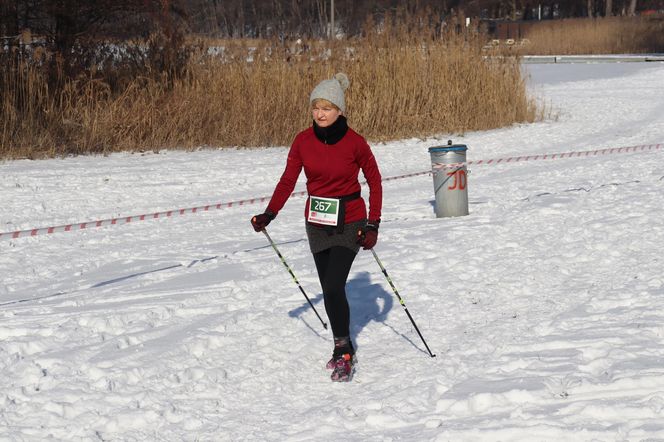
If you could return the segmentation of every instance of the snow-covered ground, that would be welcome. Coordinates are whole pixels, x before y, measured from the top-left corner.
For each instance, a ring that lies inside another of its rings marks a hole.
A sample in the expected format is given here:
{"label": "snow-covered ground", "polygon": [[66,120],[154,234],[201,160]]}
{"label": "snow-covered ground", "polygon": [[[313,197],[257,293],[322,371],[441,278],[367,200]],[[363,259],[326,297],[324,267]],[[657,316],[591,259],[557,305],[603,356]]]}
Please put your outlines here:
{"label": "snow-covered ground", "polygon": [[[471,167],[469,178],[470,216],[437,220],[433,213],[433,183],[428,174],[384,183],[384,210],[377,252],[436,357],[431,359],[369,252],[360,252],[348,282],[352,330],[358,349],[359,368],[351,384],[332,383],[324,367],[333,343],[262,234],[253,232],[248,219],[264,207],[256,204],[119,226],[0,241],[0,440],[257,440],[443,441],[664,440],[664,215],[664,155],[661,151]],[[228,149],[0,163],[0,231],[4,232],[237,200],[270,194],[284,167],[286,147],[249,150]],[[554,119],[539,123],[428,140],[412,139],[372,145],[384,177],[428,170],[431,162],[426,148],[452,140],[469,145],[468,160],[664,143],[664,63],[623,64],[527,65],[532,93],[553,110]],[[326,318],[315,271],[307,246],[302,217],[303,197],[293,197],[268,229],[321,315]]]}

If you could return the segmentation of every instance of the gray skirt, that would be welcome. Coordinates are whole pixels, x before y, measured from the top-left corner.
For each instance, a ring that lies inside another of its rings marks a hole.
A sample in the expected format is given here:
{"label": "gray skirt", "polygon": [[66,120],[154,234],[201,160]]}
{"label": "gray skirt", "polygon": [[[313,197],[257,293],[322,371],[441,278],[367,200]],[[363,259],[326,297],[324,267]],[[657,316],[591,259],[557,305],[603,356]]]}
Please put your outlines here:
{"label": "gray skirt", "polygon": [[357,243],[357,232],[366,225],[367,220],[362,220],[345,224],[343,233],[337,233],[336,228],[330,233],[329,229],[321,228],[311,225],[305,221],[306,231],[311,252],[314,254],[335,246],[340,246],[345,247],[357,253],[360,247]]}

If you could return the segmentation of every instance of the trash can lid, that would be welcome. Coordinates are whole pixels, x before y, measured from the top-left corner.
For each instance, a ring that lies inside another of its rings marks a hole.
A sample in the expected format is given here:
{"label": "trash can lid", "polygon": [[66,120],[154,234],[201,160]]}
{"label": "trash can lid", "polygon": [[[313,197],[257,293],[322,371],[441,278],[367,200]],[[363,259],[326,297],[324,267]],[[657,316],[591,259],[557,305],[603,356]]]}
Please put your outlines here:
{"label": "trash can lid", "polygon": [[468,149],[466,145],[458,144],[456,145],[434,146],[429,148],[428,150],[430,153],[433,152],[446,152],[465,151]]}

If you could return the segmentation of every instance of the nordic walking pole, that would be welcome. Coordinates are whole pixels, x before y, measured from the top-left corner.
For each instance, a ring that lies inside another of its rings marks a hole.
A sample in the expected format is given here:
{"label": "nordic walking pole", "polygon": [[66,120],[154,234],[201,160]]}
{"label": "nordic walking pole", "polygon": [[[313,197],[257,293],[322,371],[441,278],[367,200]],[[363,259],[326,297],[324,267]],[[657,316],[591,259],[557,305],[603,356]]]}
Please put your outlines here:
{"label": "nordic walking pole", "polygon": [[297,279],[289,266],[281,254],[276,245],[267,232],[265,228],[261,231],[265,234],[272,247],[275,251],[283,264],[287,269],[296,284],[304,296],[314,312],[322,324],[325,329],[327,329],[327,325],[322,319]]}
{"label": "nordic walking pole", "polygon": [[372,247],[371,251],[375,259],[382,271],[403,308],[426,348],[432,358],[436,356],[436,355],[432,353],[423,337],[414,321],[405,304],[405,303],[399,294],[397,290],[387,272],[383,265],[379,259],[374,249]]}

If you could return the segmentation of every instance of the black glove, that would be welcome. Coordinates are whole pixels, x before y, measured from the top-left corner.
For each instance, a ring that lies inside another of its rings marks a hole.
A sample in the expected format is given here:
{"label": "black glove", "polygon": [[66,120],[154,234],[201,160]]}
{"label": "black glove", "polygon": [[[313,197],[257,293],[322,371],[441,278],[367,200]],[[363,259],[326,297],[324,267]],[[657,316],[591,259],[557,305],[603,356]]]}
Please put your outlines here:
{"label": "black glove", "polygon": [[269,210],[261,214],[255,216],[251,218],[251,223],[255,231],[259,232],[265,229],[265,227],[277,216]]}
{"label": "black glove", "polygon": [[357,244],[360,244],[364,250],[370,250],[376,245],[378,236],[378,228],[380,223],[380,219],[375,221],[369,221],[363,228],[358,231]]}

